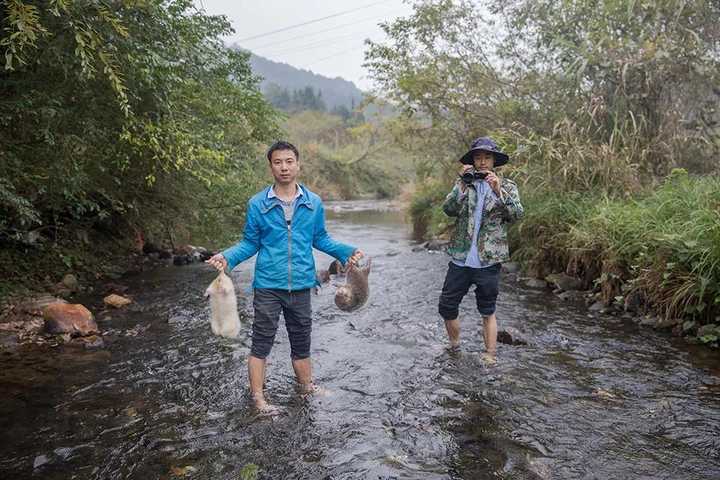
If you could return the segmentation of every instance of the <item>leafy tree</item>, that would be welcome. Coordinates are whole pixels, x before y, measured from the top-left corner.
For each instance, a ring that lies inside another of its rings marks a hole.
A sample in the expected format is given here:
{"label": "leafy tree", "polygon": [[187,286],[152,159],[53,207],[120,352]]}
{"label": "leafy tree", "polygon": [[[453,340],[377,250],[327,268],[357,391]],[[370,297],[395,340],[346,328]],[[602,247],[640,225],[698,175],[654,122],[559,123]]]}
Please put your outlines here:
{"label": "leafy tree", "polygon": [[720,93],[720,29],[716,21],[720,13],[718,2],[663,0],[644,2],[592,1],[563,2],[520,0],[511,1],[487,0],[475,4],[464,0],[431,0],[416,2],[414,14],[384,25],[389,41],[371,44],[365,61],[386,94],[404,110],[406,120],[398,140],[426,157],[430,172],[440,157],[450,161],[473,137],[493,132],[523,159],[546,166],[540,175],[578,179],[574,186],[589,185],[614,190],[613,181],[619,177],[651,180],[679,164],[703,171],[717,167],[715,161],[720,145],[716,107]]}
{"label": "leafy tree", "polygon": [[225,17],[207,16],[189,0],[98,3],[94,2],[10,0],[3,4],[0,46],[6,64],[0,74],[0,141],[5,146],[0,154],[0,241],[22,241],[32,229],[57,242],[71,238],[74,227],[117,232],[122,237],[141,230],[149,237],[171,237],[174,230],[197,235],[202,228],[208,236],[220,240],[219,235],[235,234],[245,200],[258,180],[254,163],[257,145],[276,136],[275,112],[259,92],[245,54],[225,48],[220,37],[232,31]]}

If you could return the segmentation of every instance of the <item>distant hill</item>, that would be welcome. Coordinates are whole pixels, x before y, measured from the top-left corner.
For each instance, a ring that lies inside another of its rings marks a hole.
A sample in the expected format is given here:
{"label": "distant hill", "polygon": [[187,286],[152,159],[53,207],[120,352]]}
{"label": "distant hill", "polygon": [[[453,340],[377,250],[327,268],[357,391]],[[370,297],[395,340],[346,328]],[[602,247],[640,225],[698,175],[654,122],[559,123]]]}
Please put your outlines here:
{"label": "distant hill", "polygon": [[307,70],[299,69],[288,64],[277,62],[252,54],[250,60],[251,66],[255,74],[264,78],[261,84],[261,90],[265,93],[272,84],[291,91],[304,89],[309,86],[316,91],[320,91],[324,102],[328,110],[343,106],[349,109],[354,105],[358,105],[363,97],[362,91],[352,82],[339,77],[331,78],[320,75]]}

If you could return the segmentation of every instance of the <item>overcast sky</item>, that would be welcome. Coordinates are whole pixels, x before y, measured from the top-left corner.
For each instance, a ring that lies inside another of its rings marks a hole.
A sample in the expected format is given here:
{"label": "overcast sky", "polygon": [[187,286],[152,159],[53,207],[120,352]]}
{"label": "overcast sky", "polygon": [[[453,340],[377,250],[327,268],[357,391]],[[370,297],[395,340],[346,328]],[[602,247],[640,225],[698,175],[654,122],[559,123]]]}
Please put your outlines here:
{"label": "overcast sky", "polygon": [[[229,44],[236,43],[264,57],[331,77],[339,76],[354,82],[362,89],[371,89],[372,83],[363,67],[364,51],[363,39],[368,38],[378,42],[385,37],[377,23],[410,14],[413,9],[402,0],[388,0],[380,2],[371,0],[266,0],[261,2],[257,0],[195,0],[197,5],[204,8],[208,13],[225,15],[231,22],[236,33],[224,40]],[[270,33],[281,29],[285,31]]]}

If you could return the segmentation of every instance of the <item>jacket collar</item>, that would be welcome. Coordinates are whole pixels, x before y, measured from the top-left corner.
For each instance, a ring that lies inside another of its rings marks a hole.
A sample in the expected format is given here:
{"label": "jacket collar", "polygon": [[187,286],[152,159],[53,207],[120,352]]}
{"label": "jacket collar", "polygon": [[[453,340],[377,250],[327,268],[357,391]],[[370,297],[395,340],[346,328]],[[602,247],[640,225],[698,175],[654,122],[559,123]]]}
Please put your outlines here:
{"label": "jacket collar", "polygon": [[[273,185],[270,185],[263,190],[261,211],[264,215],[274,207],[280,205],[280,200],[274,196],[269,196]],[[298,206],[304,205],[313,211],[313,205],[308,194],[308,190],[303,184],[298,184],[300,195],[297,199]]]}

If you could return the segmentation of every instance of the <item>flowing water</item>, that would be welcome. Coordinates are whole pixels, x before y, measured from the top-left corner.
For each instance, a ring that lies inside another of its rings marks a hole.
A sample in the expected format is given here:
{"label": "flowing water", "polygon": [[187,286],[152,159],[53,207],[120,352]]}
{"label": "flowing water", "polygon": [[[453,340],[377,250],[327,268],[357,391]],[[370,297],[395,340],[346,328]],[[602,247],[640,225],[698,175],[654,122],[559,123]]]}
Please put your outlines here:
{"label": "flowing water", "polygon": [[[125,280],[136,303],[125,310],[97,315],[108,346],[91,352],[65,347],[25,347],[0,353],[0,479],[202,478],[325,479],[720,479],[720,358],[716,352],[688,346],[665,335],[611,318],[593,318],[544,292],[525,290],[506,278],[498,302],[499,326],[521,329],[530,340],[530,346],[499,346],[499,364],[487,367],[479,360],[483,340],[470,294],[461,307],[463,346],[459,353],[448,352],[436,305],[447,265],[445,254],[414,250],[401,214],[379,202],[328,204],[328,229],[336,238],[359,246],[373,258],[370,300],[359,312],[342,313],[334,306],[332,286],[314,297],[313,358],[315,380],[329,391],[325,396],[302,398],[295,390],[283,322],[268,364],[267,395],[284,412],[278,417],[257,416],[248,399],[246,361],[249,351],[252,263],[242,264],[232,275],[241,295],[239,306],[245,322],[238,341],[211,335],[208,305],[201,295],[216,273],[206,265],[169,266]],[[330,257],[317,253],[318,267],[326,267]]]}

